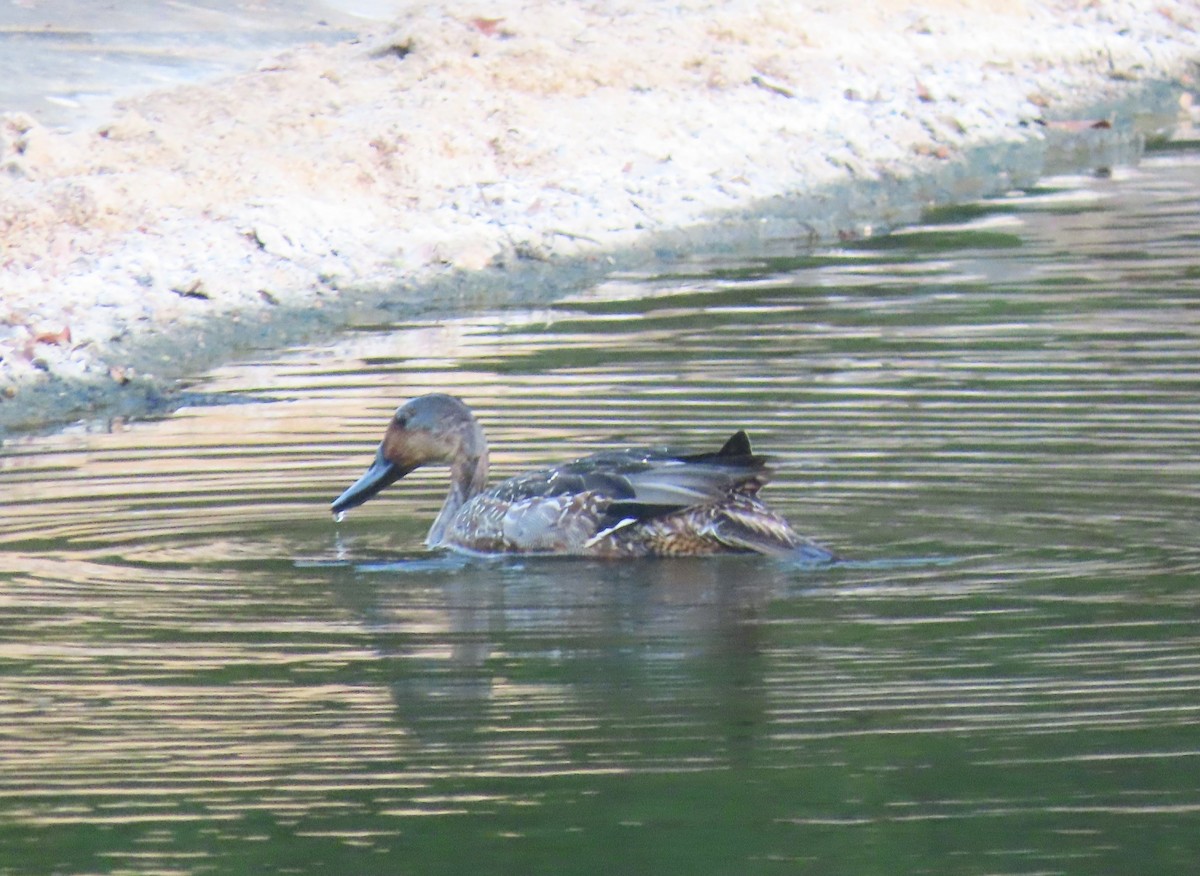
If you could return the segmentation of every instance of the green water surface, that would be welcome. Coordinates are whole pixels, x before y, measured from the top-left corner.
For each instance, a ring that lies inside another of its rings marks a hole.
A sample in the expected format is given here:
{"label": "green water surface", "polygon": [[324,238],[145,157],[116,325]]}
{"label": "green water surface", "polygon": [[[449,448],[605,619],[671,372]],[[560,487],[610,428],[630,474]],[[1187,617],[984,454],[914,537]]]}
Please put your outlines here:
{"label": "green water surface", "polygon": [[[651,275],[619,277],[551,306],[365,326],[334,344],[220,369],[195,388],[220,404],[186,408],[156,422],[85,424],[56,435],[6,441],[0,464],[0,874],[979,874],[1195,873],[1200,850],[1200,156],[1166,153],[1108,179],[1052,179],[1035,191],[939,214],[920,228],[844,249],[677,263]],[[445,490],[445,472],[420,471],[335,526],[327,505],[366,465],[395,405],[429,390],[459,393],[475,407],[492,440],[494,477],[627,443],[665,442],[705,450],[743,427],[778,469],[764,496],[802,530],[850,558],[833,569],[800,569],[759,557],[613,563],[558,559],[484,560],[426,554],[420,544]]]}

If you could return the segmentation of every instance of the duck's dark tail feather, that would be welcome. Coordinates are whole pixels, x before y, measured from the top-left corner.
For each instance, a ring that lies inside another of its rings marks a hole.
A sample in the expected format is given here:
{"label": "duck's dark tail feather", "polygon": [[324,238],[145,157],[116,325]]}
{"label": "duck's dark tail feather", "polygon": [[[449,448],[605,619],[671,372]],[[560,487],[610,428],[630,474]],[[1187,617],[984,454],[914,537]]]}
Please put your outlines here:
{"label": "duck's dark tail feather", "polygon": [[753,454],[750,441],[747,434],[744,430],[740,430],[733,434],[716,454],[718,456],[748,456]]}
{"label": "duck's dark tail feather", "polygon": [[744,430],[739,430],[730,437],[718,451],[683,455],[677,458],[683,462],[697,464],[710,464],[743,468],[761,469],[770,461],[770,457],[754,454],[749,438]]}

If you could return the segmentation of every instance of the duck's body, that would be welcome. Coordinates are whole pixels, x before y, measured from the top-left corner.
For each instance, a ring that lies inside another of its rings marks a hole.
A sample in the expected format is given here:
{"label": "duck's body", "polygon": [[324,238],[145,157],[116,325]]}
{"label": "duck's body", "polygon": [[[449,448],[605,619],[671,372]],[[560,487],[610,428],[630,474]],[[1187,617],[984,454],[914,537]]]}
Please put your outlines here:
{"label": "duck's body", "polygon": [[765,458],[753,454],[746,433],[739,431],[714,453],[682,454],[663,448],[639,448],[602,452],[558,466],[509,479],[486,489],[488,454],[483,431],[465,404],[449,395],[420,396],[398,409],[370,469],[332,504],[336,515],[360,504],[423,463],[439,461],[451,465],[451,491],[427,537],[427,546],[486,554],[523,553],[606,557],[691,556],[736,552],[754,552],[792,556],[804,562],[829,562],[833,555],[794,532],[786,520],[766,506],[756,495],[769,476]]}

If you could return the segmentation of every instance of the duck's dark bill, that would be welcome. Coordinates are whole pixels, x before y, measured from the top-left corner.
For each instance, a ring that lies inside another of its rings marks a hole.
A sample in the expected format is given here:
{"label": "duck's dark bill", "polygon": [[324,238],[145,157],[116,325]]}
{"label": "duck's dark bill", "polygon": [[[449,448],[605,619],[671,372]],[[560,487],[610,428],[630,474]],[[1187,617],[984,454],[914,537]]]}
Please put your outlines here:
{"label": "duck's dark bill", "polygon": [[399,466],[385,459],[381,447],[373,463],[361,477],[341,494],[331,505],[331,510],[334,515],[338,515],[367,501],[389,485],[408,474],[412,469]]}

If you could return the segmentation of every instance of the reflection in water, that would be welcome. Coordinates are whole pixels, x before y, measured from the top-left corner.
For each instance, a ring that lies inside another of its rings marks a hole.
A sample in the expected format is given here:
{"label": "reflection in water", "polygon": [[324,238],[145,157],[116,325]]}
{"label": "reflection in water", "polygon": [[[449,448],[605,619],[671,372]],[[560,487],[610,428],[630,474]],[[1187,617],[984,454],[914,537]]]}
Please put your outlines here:
{"label": "reflection in water", "polygon": [[[1035,193],[952,211],[904,234],[839,251],[674,266],[668,275],[620,278],[552,307],[364,329],[341,344],[219,370],[199,389],[248,403],[183,410],[159,422],[92,427],[6,444],[0,462],[6,522],[0,534],[0,873],[493,872],[1184,872],[1195,862],[1200,671],[1195,523],[1200,385],[1195,158],[1164,155],[1122,179],[1059,181]],[[707,445],[741,427],[778,463],[768,499],[807,532],[856,560],[830,569],[799,569],[758,557],[616,563],[429,555],[419,545],[445,491],[445,472],[421,471],[338,525],[327,503],[359,471],[398,401],[434,389],[466,396],[494,436],[494,478],[621,443]]]}

